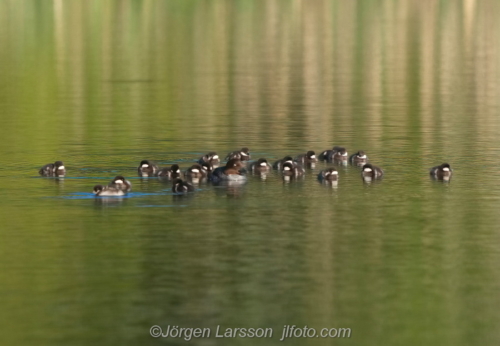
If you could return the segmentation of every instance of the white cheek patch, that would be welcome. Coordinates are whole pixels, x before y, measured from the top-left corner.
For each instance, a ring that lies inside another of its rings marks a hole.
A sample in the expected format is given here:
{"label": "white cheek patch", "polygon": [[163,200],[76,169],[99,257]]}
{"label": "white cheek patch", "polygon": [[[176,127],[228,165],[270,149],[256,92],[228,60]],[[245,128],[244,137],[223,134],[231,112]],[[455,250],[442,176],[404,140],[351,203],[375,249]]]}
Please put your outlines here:
{"label": "white cheek patch", "polygon": [[115,183],[116,184],[123,184],[123,181],[119,179],[120,180],[116,180]]}
{"label": "white cheek patch", "polygon": [[446,167],[442,169],[444,170],[442,171],[449,172],[450,170],[450,169]]}
{"label": "white cheek patch", "polygon": [[66,168],[64,166],[60,166],[56,169],[61,170]]}
{"label": "white cheek patch", "polygon": [[331,174],[336,175],[338,175],[338,172],[337,171],[333,171],[332,173],[331,171]]}
{"label": "white cheek patch", "polygon": [[218,155],[214,155],[212,158],[212,159],[216,160],[214,159],[219,159],[219,156]]}
{"label": "white cheek patch", "polygon": [[262,162],[261,161],[260,166],[266,166],[268,165],[264,162]]}
{"label": "white cheek patch", "polygon": [[192,169],[191,172],[195,173],[199,173],[199,170],[197,169]]}
{"label": "white cheek patch", "polygon": [[311,159],[315,159],[316,157],[316,155],[311,155],[310,157]]}
{"label": "white cheek patch", "polygon": [[288,171],[290,170],[290,168],[286,166],[283,168],[283,170]]}
{"label": "white cheek patch", "polygon": [[361,155],[363,156],[359,156],[360,159],[366,159],[366,155]]}
{"label": "white cheek patch", "polygon": [[372,172],[372,169],[370,168],[366,168],[365,167],[364,172]]}
{"label": "white cheek patch", "polygon": [[149,165],[148,164],[144,164],[140,167],[145,168],[149,167]]}
{"label": "white cheek patch", "polygon": [[243,152],[239,153],[243,156],[247,156],[249,155]]}
{"label": "white cheek patch", "polygon": [[180,170],[177,170],[176,173],[180,173]]}
{"label": "white cheek patch", "polygon": [[348,156],[348,153],[346,152],[341,155],[343,156]]}

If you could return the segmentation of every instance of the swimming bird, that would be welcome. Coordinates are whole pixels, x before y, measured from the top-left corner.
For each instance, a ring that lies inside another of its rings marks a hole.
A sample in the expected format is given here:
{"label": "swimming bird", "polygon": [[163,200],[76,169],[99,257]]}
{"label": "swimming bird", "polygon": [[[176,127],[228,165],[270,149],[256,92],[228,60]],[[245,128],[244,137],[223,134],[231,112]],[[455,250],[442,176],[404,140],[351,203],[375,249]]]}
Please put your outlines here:
{"label": "swimming bird", "polygon": [[343,161],[348,159],[348,154],[345,148],[343,147],[338,146],[334,146],[332,150],[326,150],[322,152],[319,156],[319,160],[323,161],[327,161],[331,162],[335,160],[338,161]]}
{"label": "swimming bird", "polygon": [[378,179],[382,177],[384,173],[382,169],[379,167],[375,166],[371,164],[367,164],[363,165],[361,174],[363,179],[366,181],[370,181],[373,179]]}
{"label": "swimming bird", "polygon": [[199,164],[194,164],[186,170],[185,175],[186,178],[193,178],[197,179],[204,178],[207,176],[207,171],[203,169],[203,167]]}
{"label": "swimming bird", "polygon": [[338,181],[339,177],[338,175],[338,171],[334,168],[327,168],[329,169],[322,170],[318,175],[318,180],[323,181]]}
{"label": "swimming bird", "polygon": [[443,164],[431,168],[430,171],[430,175],[434,178],[438,180],[448,180],[451,178],[452,174],[452,170],[449,164],[447,163],[443,163]]}
{"label": "swimming bird", "polygon": [[351,164],[359,164],[366,163],[366,162],[368,159],[364,151],[361,150],[357,152],[349,157],[349,162],[350,160]]}
{"label": "swimming bird", "polygon": [[314,151],[307,151],[307,153],[298,155],[295,159],[295,161],[300,163],[303,164],[309,164],[318,162],[318,160],[316,156]]}
{"label": "swimming bird", "polygon": [[126,191],[119,189],[115,187],[98,185],[95,185],[93,189],[93,193],[97,196],[122,196],[126,195]]}
{"label": "swimming bird", "polygon": [[305,170],[304,169],[301,165],[296,162],[285,162],[282,167],[281,172],[283,176],[290,177],[299,177],[304,175],[305,174]]}
{"label": "swimming bird", "polygon": [[210,176],[210,180],[216,183],[223,180],[240,181],[245,181],[246,177],[245,175],[246,171],[243,167],[243,163],[238,159],[230,159],[225,166],[215,169],[212,173],[211,178]]}
{"label": "swimming bird", "polygon": [[285,156],[285,157],[281,159],[274,162],[273,165],[273,169],[280,170],[280,172],[282,168],[284,163],[287,162],[293,162],[293,158],[290,156]]}
{"label": "swimming bird", "polygon": [[155,176],[159,170],[158,166],[152,162],[148,160],[142,160],[138,168],[138,172],[139,176]]}
{"label": "swimming bird", "polygon": [[195,189],[193,185],[181,179],[177,178],[178,179],[175,179],[173,183],[172,190],[175,193],[184,193],[193,192]]}
{"label": "swimming bird", "polygon": [[176,164],[174,164],[169,167],[164,168],[159,171],[158,172],[158,177],[165,178],[173,179],[178,178],[181,176],[181,171],[178,165]]}
{"label": "swimming bird", "polygon": [[132,184],[122,176],[116,176],[108,185],[108,187],[112,187],[127,192],[131,190],[131,188]]}
{"label": "swimming bird", "polygon": [[267,173],[271,171],[272,171],[272,167],[265,158],[259,158],[259,159],[251,164],[250,163],[249,170],[253,173]]}
{"label": "swimming bird", "polygon": [[58,177],[63,176],[67,173],[66,172],[64,165],[62,161],[56,161],[54,164],[50,163],[45,165],[39,170],[39,174],[43,176],[54,176]]}
{"label": "swimming bird", "polygon": [[207,163],[211,166],[217,168],[220,163],[220,159],[216,152],[210,152],[205,155],[201,157],[198,161],[199,165],[203,165],[203,163]]}
{"label": "swimming bird", "polygon": [[232,159],[238,159],[242,161],[246,161],[250,160],[251,156],[250,157],[249,149],[246,147],[244,147],[240,150],[235,151],[228,153],[228,154],[225,159],[228,161]]}

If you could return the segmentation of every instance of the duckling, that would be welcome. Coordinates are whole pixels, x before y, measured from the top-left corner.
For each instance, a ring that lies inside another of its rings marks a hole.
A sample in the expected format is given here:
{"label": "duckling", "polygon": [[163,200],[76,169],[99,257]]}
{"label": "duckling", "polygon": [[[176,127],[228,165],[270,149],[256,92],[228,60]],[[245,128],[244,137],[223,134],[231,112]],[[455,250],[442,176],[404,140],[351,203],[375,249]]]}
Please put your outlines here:
{"label": "duckling", "polygon": [[181,179],[177,178],[178,179],[175,179],[173,183],[172,190],[175,193],[182,193],[184,194],[189,192],[193,192],[195,189],[193,185]]}
{"label": "duckling", "polygon": [[432,167],[430,170],[430,175],[434,178],[438,180],[448,180],[451,178],[452,174],[452,170],[449,164],[448,163],[444,163],[439,166]]}
{"label": "duckling", "polygon": [[333,148],[333,153],[332,158],[333,160],[342,161],[347,161],[348,157],[348,154],[345,148],[336,146],[336,147]]}
{"label": "duckling", "polygon": [[186,170],[185,175],[186,178],[193,178],[197,179],[204,178],[207,176],[207,171],[203,169],[201,165],[199,164],[193,164],[191,167]]}
{"label": "duckling", "polygon": [[247,147],[243,147],[242,149],[238,151],[229,152],[225,159],[228,161],[232,159],[238,159],[241,161],[246,161],[250,160],[251,156]]}
{"label": "duckling", "polygon": [[127,192],[131,190],[131,188],[132,184],[122,176],[116,176],[108,185],[108,187],[112,187]]}
{"label": "duckling", "polygon": [[170,166],[172,167],[167,168],[167,167],[162,169],[159,171],[158,172],[158,177],[165,178],[173,179],[178,178],[181,176],[181,171],[178,165],[176,164],[174,164]]}
{"label": "duckling", "polygon": [[317,159],[314,151],[307,151],[307,153],[298,155],[295,159],[295,161],[300,163],[303,164],[309,164],[318,162],[318,159]]}
{"label": "duckling", "polygon": [[285,156],[285,157],[281,159],[274,162],[273,164],[273,168],[281,171],[282,168],[284,163],[287,162],[293,162],[293,158],[290,156]]}
{"label": "duckling", "polygon": [[249,170],[253,173],[269,173],[272,169],[272,167],[265,158],[261,158],[251,164],[250,163]]}
{"label": "duckling", "polygon": [[218,156],[216,152],[210,152],[205,155],[201,157],[198,161],[199,165],[203,165],[203,163],[207,163],[211,166],[216,168],[219,166],[220,162],[219,156]]}
{"label": "duckling", "polygon": [[205,171],[207,176],[211,175],[211,174],[214,169],[214,168],[218,168],[216,166],[212,166],[209,162],[205,162],[201,164],[202,169]]}
{"label": "duckling", "polygon": [[39,170],[39,174],[43,176],[51,176],[60,177],[65,175],[66,171],[64,165],[62,161],[56,161],[56,162],[52,164],[52,163],[47,164],[44,166]]}
{"label": "duckling", "polygon": [[347,160],[348,156],[348,154],[345,148],[344,147],[334,146],[332,150],[326,150],[322,152],[319,156],[319,160],[324,161],[328,161],[330,162],[334,160],[340,161]]}
{"label": "duckling", "polygon": [[224,167],[220,167],[213,170],[211,177],[210,176],[211,181],[216,183],[223,180],[242,181],[247,180],[245,175],[246,171],[243,167],[243,163],[238,159],[230,159]]}
{"label": "duckling", "polygon": [[361,150],[357,152],[349,157],[349,160],[351,164],[359,164],[366,163],[366,162],[368,159],[364,151]]}
{"label": "duckling", "polygon": [[295,162],[290,162],[286,161],[288,162],[283,163],[283,168],[282,166],[281,172],[283,176],[292,177],[299,177],[304,175],[305,171],[303,167],[297,163]]}
{"label": "duckling", "polygon": [[139,176],[144,176],[142,177],[151,176],[155,176],[159,170],[159,167],[155,164],[148,160],[142,160],[138,168],[138,172]]}
{"label": "duckling", "polygon": [[365,164],[362,168],[362,173],[361,171],[362,178],[366,181],[370,181],[373,179],[378,179],[382,177],[384,173],[382,169],[378,167],[371,164]]}
{"label": "duckling", "polygon": [[115,187],[98,185],[95,185],[93,189],[93,193],[97,196],[122,196],[126,195],[126,191],[119,189]]}
{"label": "duckling", "polygon": [[339,177],[338,175],[338,171],[334,168],[327,168],[329,169],[322,170],[318,175],[318,180],[323,181],[338,181]]}

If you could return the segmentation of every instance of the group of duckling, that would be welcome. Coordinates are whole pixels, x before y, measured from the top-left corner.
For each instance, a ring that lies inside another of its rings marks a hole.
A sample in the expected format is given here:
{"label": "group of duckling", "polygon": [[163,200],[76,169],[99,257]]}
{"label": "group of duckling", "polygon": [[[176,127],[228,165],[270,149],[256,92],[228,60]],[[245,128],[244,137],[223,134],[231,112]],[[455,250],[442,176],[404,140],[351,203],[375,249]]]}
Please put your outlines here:
{"label": "group of duckling", "polygon": [[[280,172],[285,180],[302,177],[305,173],[305,167],[313,168],[318,161],[324,161],[343,165],[349,162],[354,165],[361,166],[361,178],[366,182],[383,178],[384,172],[380,167],[367,163],[368,158],[364,151],[359,151],[349,157],[345,147],[334,146],[331,150],[324,150],[317,158],[314,151],[308,151],[295,157],[287,156],[278,160],[271,165],[264,157],[250,163],[251,155],[247,147],[229,153],[225,158],[226,164],[220,167],[221,161],[216,152],[210,152],[203,156],[183,173],[177,163],[162,169],[149,160],[142,160],[137,170],[140,177],[157,177],[173,181],[172,192],[183,194],[196,190],[192,183],[197,183],[203,180],[207,180],[216,184],[223,181],[242,182],[246,181],[246,174],[247,170],[255,174],[264,177],[274,169]],[[97,196],[122,196],[131,190],[131,183],[122,176],[116,176],[107,186],[101,185],[94,186],[93,193]],[[58,161],[41,167],[39,172],[41,176],[64,177],[66,170],[62,161]],[[449,181],[452,175],[450,164],[444,163],[430,169],[431,177],[438,180]],[[332,166],[319,172],[318,177],[319,181],[332,184],[337,184],[339,178],[338,171]]]}

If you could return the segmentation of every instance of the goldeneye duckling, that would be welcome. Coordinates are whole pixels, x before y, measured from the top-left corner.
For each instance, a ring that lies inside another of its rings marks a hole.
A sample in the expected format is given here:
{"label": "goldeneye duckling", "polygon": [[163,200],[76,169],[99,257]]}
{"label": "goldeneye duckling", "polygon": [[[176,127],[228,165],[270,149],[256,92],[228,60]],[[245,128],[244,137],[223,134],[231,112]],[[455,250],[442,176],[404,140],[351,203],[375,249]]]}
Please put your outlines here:
{"label": "goldeneye duckling", "polygon": [[174,164],[170,166],[172,167],[167,168],[169,167],[164,168],[159,171],[158,172],[158,177],[173,179],[178,178],[181,176],[181,171],[178,165],[176,164]]}
{"label": "goldeneye duckling", "polygon": [[39,170],[39,174],[43,176],[57,176],[55,177],[61,176],[65,176],[66,172],[64,165],[62,161],[56,161],[55,163],[51,163],[44,166]]}
{"label": "goldeneye duckling", "polygon": [[177,178],[173,183],[172,190],[174,193],[184,193],[193,192],[195,189],[193,185],[181,179]]}
{"label": "goldeneye duckling", "polygon": [[349,160],[351,163],[352,164],[359,164],[366,163],[366,162],[368,159],[364,151],[361,150],[356,153],[350,156]]}
{"label": "goldeneye duckling", "polygon": [[120,189],[115,187],[109,186],[95,185],[93,189],[93,193],[97,196],[122,196],[126,195],[126,191]]}
{"label": "goldeneye duckling", "polygon": [[211,181],[216,183],[222,180],[239,181],[243,181],[247,179],[245,175],[246,171],[243,167],[241,160],[237,159],[230,159],[224,167],[219,167],[213,171],[211,177]]}
{"label": "goldeneye duckling", "polygon": [[254,162],[249,166],[249,170],[253,173],[269,173],[272,169],[272,167],[265,158],[261,158]]}
{"label": "goldeneye duckling", "polygon": [[207,176],[211,175],[211,174],[215,167],[216,168],[218,167],[216,166],[212,166],[209,162],[205,162],[201,164],[202,169],[206,172]]}
{"label": "goldeneye duckling", "polygon": [[378,167],[371,164],[366,164],[362,167],[362,171],[361,174],[363,179],[367,181],[371,181],[373,179],[377,179],[382,177],[384,173],[382,169]]}
{"label": "goldeneye duckling", "polygon": [[273,168],[277,170],[281,170],[285,162],[293,162],[293,158],[290,156],[286,156],[282,159],[278,160],[273,163]]}
{"label": "goldeneye duckling", "polygon": [[127,192],[131,190],[131,186],[132,184],[122,176],[116,176],[111,182],[108,186],[109,187],[117,188],[118,189]]}
{"label": "goldeneye duckling", "polygon": [[316,156],[314,151],[307,151],[307,153],[298,155],[295,159],[295,161],[300,163],[303,164],[309,164],[318,162],[318,160]]}
{"label": "goldeneye duckling", "polygon": [[330,162],[334,160],[339,161],[347,160],[348,158],[348,154],[345,148],[344,147],[334,146],[332,150],[326,150],[322,152],[319,156],[319,160],[324,161],[328,161]]}
{"label": "goldeneye duckling", "polygon": [[138,172],[139,176],[155,176],[159,170],[159,167],[155,164],[148,160],[142,160],[138,168]]}
{"label": "goldeneye duckling", "polygon": [[292,177],[297,177],[302,176],[306,173],[305,172],[304,168],[302,166],[295,162],[288,162],[288,161],[283,163],[283,168],[282,166],[281,172],[283,176]]}
{"label": "goldeneye duckling", "polygon": [[216,152],[209,152],[209,153],[201,157],[198,161],[199,165],[203,165],[203,163],[208,163],[210,166],[215,167],[213,166],[218,167],[220,163],[220,159]]}
{"label": "goldeneye duckling", "polygon": [[318,175],[318,179],[321,181],[338,181],[339,177],[338,175],[338,171],[334,168],[327,168],[329,169],[322,170]]}
{"label": "goldeneye duckling", "polygon": [[193,178],[197,179],[204,178],[207,176],[207,171],[203,169],[201,165],[199,164],[194,164],[186,170],[185,175],[186,178]]}
{"label": "goldeneye duckling", "polygon": [[336,146],[336,147],[333,148],[333,153],[332,158],[333,160],[342,161],[347,161],[348,157],[348,154],[345,148]]}
{"label": "goldeneye duckling", "polygon": [[449,164],[448,163],[444,163],[439,166],[432,167],[430,170],[430,175],[434,178],[440,180],[448,180],[451,178],[452,174],[452,170]]}
{"label": "goldeneye duckling", "polygon": [[249,150],[247,147],[243,147],[242,149],[238,151],[229,152],[225,159],[228,161],[232,159],[238,159],[241,161],[246,161],[250,160],[251,156],[250,155]]}

